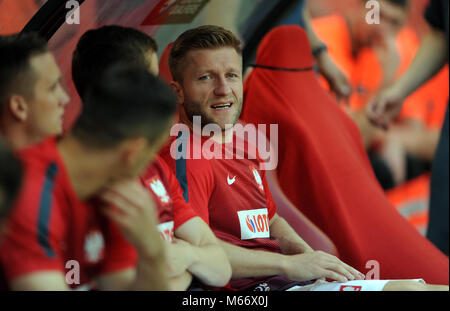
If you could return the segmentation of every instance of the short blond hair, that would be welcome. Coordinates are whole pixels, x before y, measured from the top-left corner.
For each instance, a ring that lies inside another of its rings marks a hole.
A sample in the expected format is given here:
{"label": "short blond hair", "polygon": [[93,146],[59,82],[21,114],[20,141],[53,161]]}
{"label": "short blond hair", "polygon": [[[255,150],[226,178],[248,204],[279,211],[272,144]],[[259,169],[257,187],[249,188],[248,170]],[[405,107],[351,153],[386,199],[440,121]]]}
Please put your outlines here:
{"label": "short blond hair", "polygon": [[214,49],[225,47],[233,47],[239,55],[242,55],[241,41],[230,31],[222,27],[211,25],[206,25],[188,30],[179,36],[172,46],[169,56],[169,67],[174,80],[182,83],[182,75],[185,65],[185,58],[188,52],[193,50]]}

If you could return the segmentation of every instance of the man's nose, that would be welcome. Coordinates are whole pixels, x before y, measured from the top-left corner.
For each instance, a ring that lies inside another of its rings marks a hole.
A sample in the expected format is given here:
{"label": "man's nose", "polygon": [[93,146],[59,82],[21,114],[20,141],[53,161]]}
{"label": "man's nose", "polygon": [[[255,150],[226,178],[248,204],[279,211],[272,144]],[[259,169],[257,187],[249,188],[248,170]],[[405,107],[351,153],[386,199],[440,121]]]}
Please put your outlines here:
{"label": "man's nose", "polygon": [[231,92],[231,88],[225,78],[221,78],[217,80],[217,83],[215,88],[214,93],[216,96],[220,96],[229,95]]}
{"label": "man's nose", "polygon": [[70,97],[69,96],[63,87],[61,87],[61,98],[60,103],[64,106],[68,104],[70,100]]}

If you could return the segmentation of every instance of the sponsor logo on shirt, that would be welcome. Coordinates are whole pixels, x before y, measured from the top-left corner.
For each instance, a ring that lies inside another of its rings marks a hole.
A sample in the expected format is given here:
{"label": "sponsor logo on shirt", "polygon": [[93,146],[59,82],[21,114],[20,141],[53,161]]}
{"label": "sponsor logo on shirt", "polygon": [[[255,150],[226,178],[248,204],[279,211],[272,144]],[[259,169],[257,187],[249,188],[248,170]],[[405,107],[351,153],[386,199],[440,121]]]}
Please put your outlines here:
{"label": "sponsor logo on shirt", "polygon": [[249,167],[252,172],[256,182],[258,186],[258,189],[262,192],[264,192],[264,188],[263,184],[262,179],[258,171],[255,166],[251,166]]}
{"label": "sponsor logo on shirt", "polygon": [[157,226],[157,228],[161,235],[163,239],[164,240],[170,242],[174,241],[173,240],[174,234],[174,223],[173,221],[169,221],[169,222],[162,223]]}
{"label": "sponsor logo on shirt", "polygon": [[158,199],[162,205],[166,205],[170,203],[171,199],[167,192],[165,187],[161,180],[157,177],[152,177],[154,178],[148,179],[146,183],[150,188],[154,194]]}
{"label": "sponsor logo on shirt", "polygon": [[267,208],[262,208],[264,209],[246,210],[237,212],[239,218],[241,233],[241,238],[242,240],[258,238],[269,238],[270,236],[268,213]]}
{"label": "sponsor logo on shirt", "polygon": [[104,240],[103,236],[100,231],[96,230],[92,231],[86,235],[85,240],[84,248],[86,259],[87,262],[93,264],[97,263],[103,258],[104,252]]}

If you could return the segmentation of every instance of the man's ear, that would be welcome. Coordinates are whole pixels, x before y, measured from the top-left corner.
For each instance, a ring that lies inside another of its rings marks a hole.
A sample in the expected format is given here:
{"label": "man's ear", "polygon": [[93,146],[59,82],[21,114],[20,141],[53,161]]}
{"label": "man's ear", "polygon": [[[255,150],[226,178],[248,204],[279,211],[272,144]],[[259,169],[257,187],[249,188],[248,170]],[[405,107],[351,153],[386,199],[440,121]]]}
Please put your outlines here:
{"label": "man's ear", "polygon": [[8,108],[14,118],[18,120],[23,122],[26,121],[29,113],[29,108],[28,104],[26,100],[23,96],[15,94],[14,94],[9,98],[8,103]]}
{"label": "man's ear", "polygon": [[176,81],[172,81],[170,84],[171,87],[174,93],[176,94],[177,98],[177,104],[180,105],[184,103],[184,93],[180,83]]}

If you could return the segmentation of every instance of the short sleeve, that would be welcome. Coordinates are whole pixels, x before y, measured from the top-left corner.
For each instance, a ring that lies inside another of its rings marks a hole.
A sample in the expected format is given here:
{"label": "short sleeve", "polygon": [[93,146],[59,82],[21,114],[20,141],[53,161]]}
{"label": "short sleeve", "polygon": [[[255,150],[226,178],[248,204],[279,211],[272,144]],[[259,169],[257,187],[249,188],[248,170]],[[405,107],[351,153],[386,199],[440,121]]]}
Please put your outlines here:
{"label": "short sleeve", "polygon": [[169,184],[170,190],[172,194],[173,207],[174,227],[174,232],[187,221],[199,215],[195,212],[192,207],[191,204],[185,201],[183,196],[183,192],[175,175],[165,162],[164,160],[161,160],[160,163],[163,169]]}
{"label": "short sleeve", "polygon": [[274,202],[273,198],[269,189],[269,188],[266,176],[265,171],[262,171],[263,185],[264,186],[268,212],[269,221],[276,213],[276,206]]}
{"label": "short sleeve", "polygon": [[[175,159],[171,156],[170,149],[170,145],[168,145],[160,151],[160,155],[165,161],[174,174],[181,188],[184,200],[189,203],[194,211],[209,225],[209,210],[208,212],[210,198],[214,187],[214,175],[209,160],[201,159],[191,159],[190,157],[186,156]],[[192,147],[189,145],[188,149]]]}
{"label": "short sleeve", "polygon": [[25,172],[24,183],[18,198],[6,225],[6,230],[0,246],[0,259],[8,281],[23,275],[44,270],[55,270],[65,273],[63,254],[63,242],[67,230],[63,218],[64,210],[55,191],[54,174],[48,170],[46,175]]}

